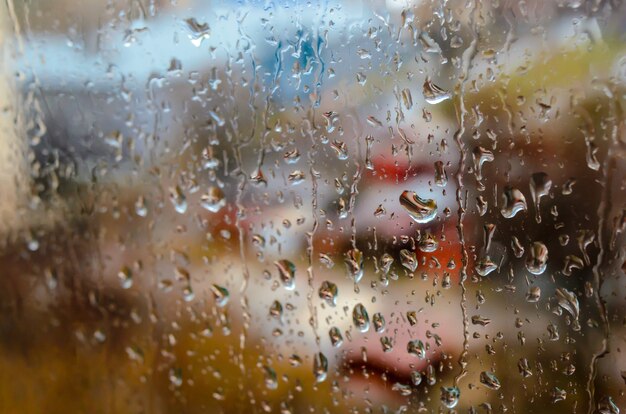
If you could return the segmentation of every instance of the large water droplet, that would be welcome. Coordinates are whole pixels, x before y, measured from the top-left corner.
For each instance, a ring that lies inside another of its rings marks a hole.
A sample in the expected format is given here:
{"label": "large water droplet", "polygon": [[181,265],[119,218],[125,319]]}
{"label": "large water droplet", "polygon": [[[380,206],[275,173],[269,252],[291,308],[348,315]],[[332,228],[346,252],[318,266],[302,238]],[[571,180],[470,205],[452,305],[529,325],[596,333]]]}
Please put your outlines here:
{"label": "large water droplet", "polygon": [[361,251],[355,248],[353,248],[346,252],[344,261],[348,272],[348,276],[356,283],[359,283],[363,275],[363,255]]}
{"label": "large water droplet", "polygon": [[365,307],[360,303],[354,307],[352,316],[353,318],[353,322],[356,328],[361,332],[365,332],[369,330],[370,321],[369,316]]}
{"label": "large water droplet", "polygon": [[338,288],[336,284],[332,282],[328,281],[324,281],[321,285],[318,292],[320,298],[324,300],[331,306],[335,306],[338,293]]}
{"label": "large water droplet", "polygon": [[460,392],[459,388],[455,386],[449,387],[441,387],[441,401],[446,408],[450,409],[454,408],[458,404],[460,396]]}
{"label": "large water droplet", "polygon": [[296,269],[294,264],[288,260],[283,259],[275,262],[274,264],[278,270],[280,279],[284,286],[287,290],[291,290],[295,289],[295,271]]}
{"label": "large water droplet", "polygon": [[406,268],[412,272],[414,272],[416,269],[418,265],[417,257],[415,253],[410,251],[406,249],[402,249],[400,252],[400,257],[402,265]]}
{"label": "large water droplet", "polygon": [[317,383],[322,382],[326,379],[328,370],[328,361],[323,353],[319,352],[319,353],[315,354],[313,364],[313,372]]}
{"label": "large water droplet", "polygon": [[407,343],[407,351],[408,353],[416,356],[420,359],[425,359],[426,357],[426,351],[424,343],[420,340],[412,340]]}
{"label": "large water droplet", "polygon": [[220,209],[226,205],[226,202],[223,191],[218,187],[214,186],[211,186],[208,191],[208,193],[201,196],[200,205],[205,209],[213,213],[217,213]]}
{"label": "large water droplet", "polygon": [[500,382],[496,376],[492,373],[487,371],[483,371],[480,375],[480,382],[488,388],[493,389],[491,390],[496,390],[500,389],[501,385]]}
{"label": "large water droplet", "polygon": [[418,223],[427,223],[433,220],[437,213],[437,205],[435,201],[431,199],[421,199],[416,193],[412,191],[405,190],[401,195],[399,199],[401,204],[414,221]]}
{"label": "large water droplet", "polygon": [[329,337],[332,345],[337,348],[341,346],[343,343],[343,338],[339,328],[335,327],[331,327],[329,331]]}
{"label": "large water droplet", "polygon": [[192,44],[196,47],[200,47],[203,41],[210,37],[210,29],[208,23],[200,23],[194,18],[189,18],[185,20],[188,31],[188,36]]}
{"label": "large water droplet", "polygon": [[503,206],[501,210],[501,214],[506,218],[510,218],[514,217],[517,213],[521,211],[525,211],[527,208],[525,197],[522,192],[517,189],[513,188],[509,186],[506,186],[503,193],[502,200]]}
{"label": "large water droplet", "polygon": [[437,104],[442,102],[451,98],[451,94],[435,84],[427,76],[423,85],[423,94],[425,99],[427,103],[432,104]]}
{"label": "large water droplet", "polygon": [[540,275],[546,270],[548,258],[548,250],[546,246],[541,242],[533,242],[529,249],[528,256],[526,262],[526,267],[529,272],[535,275]]}

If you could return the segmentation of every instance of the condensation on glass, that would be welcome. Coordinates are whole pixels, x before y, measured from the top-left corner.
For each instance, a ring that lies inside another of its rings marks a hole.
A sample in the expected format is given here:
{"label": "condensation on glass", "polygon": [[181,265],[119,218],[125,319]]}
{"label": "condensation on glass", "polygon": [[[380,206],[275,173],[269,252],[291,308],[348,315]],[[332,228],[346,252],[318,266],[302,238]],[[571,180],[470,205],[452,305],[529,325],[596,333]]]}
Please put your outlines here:
{"label": "condensation on glass", "polygon": [[0,7],[0,413],[181,413],[230,412],[585,413],[617,414],[626,407],[626,242],[626,7],[620,0],[496,1],[243,1],[158,0],[6,1]]}

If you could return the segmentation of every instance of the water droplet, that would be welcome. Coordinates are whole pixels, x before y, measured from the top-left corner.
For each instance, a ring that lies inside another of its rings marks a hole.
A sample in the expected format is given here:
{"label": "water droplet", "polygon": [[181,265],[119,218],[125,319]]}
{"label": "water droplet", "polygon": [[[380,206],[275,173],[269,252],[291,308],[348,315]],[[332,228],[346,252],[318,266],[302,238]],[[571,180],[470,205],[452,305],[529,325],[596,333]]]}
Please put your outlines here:
{"label": "water droplet", "polygon": [[338,289],[337,285],[332,282],[328,281],[324,281],[321,285],[318,292],[320,298],[324,300],[331,306],[335,306],[337,298],[338,293]]}
{"label": "water droplet", "polygon": [[492,373],[487,371],[483,371],[480,375],[480,382],[488,388],[493,389],[491,390],[496,390],[500,389],[501,385],[500,382],[496,376]]}
{"label": "water droplet", "polygon": [[473,151],[474,173],[477,181],[481,182],[482,178],[482,167],[485,162],[493,162],[495,158],[493,152],[481,146],[476,146]]}
{"label": "water droplet", "polygon": [[380,338],[380,341],[382,346],[383,352],[388,353],[386,352],[391,352],[393,349],[393,342],[391,338],[387,336],[384,336]]}
{"label": "water droplet", "polygon": [[343,142],[338,141],[334,141],[330,146],[335,152],[339,160],[345,160],[348,158],[348,154],[347,145]]}
{"label": "water droplet", "polygon": [[532,376],[532,372],[530,369],[528,361],[526,358],[521,358],[518,362],[518,369],[522,377],[526,378]]}
{"label": "water droplet", "polygon": [[412,355],[416,356],[420,359],[425,359],[426,357],[426,351],[424,343],[420,340],[412,340],[407,343],[407,352]]}
{"label": "water droplet", "polygon": [[432,82],[427,76],[423,85],[423,94],[425,99],[427,103],[432,104],[438,104],[446,100],[450,99],[452,95],[448,92],[444,90]]}
{"label": "water droplet", "polygon": [[416,254],[406,249],[402,249],[400,252],[400,257],[402,265],[406,268],[412,272],[413,272],[417,269],[418,263]]}
{"label": "water droplet", "polygon": [[294,264],[288,260],[283,260],[285,259],[274,262],[275,265],[278,270],[280,279],[284,286],[287,290],[291,290],[295,289],[295,272],[296,268]]}
{"label": "water droplet", "polygon": [[135,213],[140,217],[146,217],[148,213],[148,211],[145,200],[143,196],[139,196],[135,203]]}
{"label": "water droplet", "polygon": [[422,381],[422,376],[420,372],[418,371],[412,371],[411,374],[411,383],[416,387],[420,385]]}
{"label": "water droplet", "polygon": [[421,199],[416,193],[412,191],[405,190],[401,195],[399,199],[401,204],[414,221],[421,224],[430,222],[434,219],[437,213],[437,205],[435,201],[431,199]]}
{"label": "water droplet", "polygon": [[418,322],[417,317],[417,312],[413,310],[411,310],[406,312],[406,316],[408,321],[411,326],[415,326],[417,323]]}
{"label": "water droplet", "polygon": [[540,275],[545,271],[547,267],[548,255],[548,250],[546,246],[541,242],[534,242],[530,245],[528,256],[526,262],[526,267],[529,272],[535,275]]}
{"label": "water droplet", "polygon": [[420,240],[418,246],[419,250],[426,253],[431,253],[436,251],[439,245],[439,244],[434,235],[433,236],[430,232],[426,232],[424,236]]}
{"label": "water droplet", "polygon": [[555,292],[557,302],[560,307],[565,310],[577,321],[580,313],[579,302],[575,294],[572,292],[564,288],[557,288]]}
{"label": "water droplet", "polygon": [[506,218],[510,218],[514,217],[517,213],[521,211],[525,211],[527,208],[525,197],[522,192],[517,189],[513,188],[509,186],[506,186],[503,193],[502,199],[503,207],[501,210],[501,214]]}
{"label": "water droplet", "polygon": [[187,209],[187,203],[186,198],[182,190],[179,186],[174,187],[170,189],[170,200],[176,211],[180,214],[184,214]]}
{"label": "water droplet", "polygon": [[550,394],[552,403],[556,403],[562,401],[566,399],[567,395],[566,391],[557,387],[554,387]]}
{"label": "water droplet", "polygon": [[484,256],[486,257],[481,258],[476,262],[475,267],[476,272],[481,276],[485,277],[494,271],[498,268],[497,264],[492,261],[488,256]]}
{"label": "water droplet", "polygon": [[541,288],[538,286],[531,286],[526,296],[526,298],[527,302],[534,303],[539,301],[541,294]]}
{"label": "water droplet", "polygon": [[445,187],[448,181],[447,173],[445,169],[444,163],[441,161],[437,161],[434,163],[435,171],[435,184],[441,187]]}
{"label": "water droplet", "polygon": [[356,328],[361,332],[365,332],[369,330],[370,323],[368,314],[366,308],[360,303],[354,307],[352,317],[353,315],[353,322]]}
{"label": "water droplet", "polygon": [[384,274],[388,274],[392,265],[394,261],[393,257],[389,254],[385,252],[381,258],[381,270],[382,270]]}
{"label": "water droplet", "polygon": [[406,109],[410,110],[413,106],[413,102],[411,92],[408,88],[404,88],[401,93],[403,102],[406,108]]}
{"label": "water droplet", "polygon": [[516,258],[521,258],[523,255],[525,250],[524,249],[521,243],[517,237],[516,236],[512,236],[511,241],[511,247]]}
{"label": "water droplet", "polygon": [[283,307],[281,303],[277,300],[275,300],[272,304],[269,309],[269,315],[274,318],[281,319],[283,314]]}
{"label": "water droplet", "polygon": [[353,283],[359,283],[363,275],[363,255],[361,251],[355,248],[346,252],[344,261],[348,272],[348,276],[355,282]]}
{"label": "water droplet", "polygon": [[222,208],[226,205],[226,202],[223,191],[218,187],[212,185],[209,189],[207,194],[202,195],[200,203],[203,208],[213,213],[217,213]]}
{"label": "water droplet", "polygon": [[303,182],[305,178],[305,175],[303,171],[299,170],[296,170],[291,173],[290,173],[288,177],[288,181],[293,185],[297,185]]}
{"label": "water droplet", "polygon": [[293,164],[297,163],[300,158],[300,154],[298,149],[297,148],[292,150],[284,152],[284,159],[287,164]]}
{"label": "water droplet", "polygon": [[385,328],[385,320],[382,314],[380,313],[375,313],[372,318],[372,322],[375,330],[378,334],[384,332]]}
{"label": "water droplet", "polygon": [[412,390],[410,386],[404,384],[398,383],[394,383],[392,386],[392,391],[396,391],[400,393],[403,396],[408,396],[412,394]]}
{"label": "water droplet", "polygon": [[535,206],[536,220],[539,224],[541,222],[540,207],[541,198],[549,194],[552,184],[552,182],[546,173],[543,172],[533,173],[530,179],[530,190],[534,205]]}
{"label": "water droplet", "polygon": [[276,373],[272,368],[268,366],[264,366],[265,382],[266,387],[271,390],[274,390],[278,388],[278,379]]}
{"label": "water droplet", "polygon": [[188,37],[193,45],[196,47],[200,47],[203,41],[210,37],[210,29],[208,23],[200,23],[194,18],[189,18],[185,20],[186,26],[188,30]]}
{"label": "water droplet", "polygon": [[334,267],[334,262],[330,256],[328,254],[324,253],[320,253],[319,255],[319,259],[322,264],[327,268],[330,269],[333,267]]}
{"label": "water droplet", "polygon": [[620,410],[610,396],[603,396],[598,403],[598,414],[619,414]]}
{"label": "water droplet", "polygon": [[223,307],[228,303],[230,296],[229,291],[225,288],[216,284],[211,284],[210,288],[216,301],[216,305],[219,307]]}
{"label": "water droplet", "polygon": [[121,287],[124,289],[128,289],[132,286],[133,282],[133,278],[132,271],[129,267],[125,266],[118,272],[118,278],[120,279]]}
{"label": "water droplet", "polygon": [[460,392],[459,388],[455,386],[449,387],[441,387],[441,401],[446,408],[450,409],[454,408],[458,404],[460,396]]}
{"label": "water droplet", "polygon": [[317,383],[323,382],[326,379],[328,370],[328,361],[323,353],[319,352],[319,353],[315,354],[313,364],[313,372]]}
{"label": "water droplet", "polygon": [[491,319],[477,315],[475,315],[471,317],[471,321],[473,325],[485,326],[491,323]]}
{"label": "water droplet", "polygon": [[575,270],[579,270],[584,267],[584,263],[582,259],[577,256],[573,255],[568,255],[565,258],[564,265],[562,273],[567,276],[571,276],[574,269]]}
{"label": "water droplet", "polygon": [[331,343],[334,347],[339,348],[343,343],[343,338],[339,328],[335,327],[332,327],[329,331],[329,335]]}

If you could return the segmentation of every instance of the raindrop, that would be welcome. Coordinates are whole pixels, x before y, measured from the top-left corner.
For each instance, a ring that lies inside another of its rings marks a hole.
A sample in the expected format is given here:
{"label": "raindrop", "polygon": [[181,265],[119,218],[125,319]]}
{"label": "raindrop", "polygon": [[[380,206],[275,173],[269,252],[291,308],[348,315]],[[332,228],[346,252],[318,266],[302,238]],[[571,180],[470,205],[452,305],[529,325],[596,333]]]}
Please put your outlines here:
{"label": "raindrop", "polygon": [[203,208],[213,213],[217,213],[220,209],[226,205],[226,202],[223,191],[218,187],[212,185],[209,189],[207,194],[202,195],[200,203]]}
{"label": "raindrop", "polygon": [[348,272],[348,276],[355,282],[353,283],[359,283],[364,273],[363,268],[363,255],[361,251],[355,248],[353,248],[346,252],[344,261]]}
{"label": "raindrop", "polygon": [[278,270],[280,279],[284,286],[287,290],[291,290],[295,289],[295,265],[291,262],[287,260],[279,260],[274,263]]}
{"label": "raindrop", "polygon": [[406,249],[402,249],[400,252],[400,257],[402,265],[406,268],[412,272],[413,272],[417,269],[418,263],[416,254]]}
{"label": "raindrop", "polygon": [[313,364],[313,372],[317,383],[323,382],[326,379],[328,370],[328,361],[323,353],[319,352],[319,353],[315,354]]}
{"label": "raindrop", "polygon": [[425,359],[426,357],[426,350],[424,344],[421,340],[412,340],[407,343],[407,352],[412,355],[416,356],[420,359]]}
{"label": "raindrop", "polygon": [[216,284],[211,284],[210,288],[216,301],[216,305],[219,307],[223,307],[228,303],[230,296],[229,291],[225,288]]}
{"label": "raindrop", "polygon": [[335,327],[331,327],[329,331],[329,335],[331,343],[335,348],[340,348],[343,343],[343,338],[339,328]]}
{"label": "raindrop", "polygon": [[210,37],[210,29],[208,23],[200,23],[194,18],[189,18],[185,20],[188,31],[188,36],[192,44],[196,47],[200,47],[203,41]]}
{"label": "raindrop", "polygon": [[382,314],[378,312],[373,315],[372,320],[373,325],[376,332],[380,333],[384,332],[385,328],[385,320]]}
{"label": "raindrop", "polygon": [[444,163],[441,161],[437,161],[434,163],[435,171],[435,184],[441,187],[445,187],[448,181],[447,173],[445,169]]}
{"label": "raindrop", "polygon": [[459,388],[455,386],[449,387],[441,387],[441,401],[446,408],[450,409],[454,408],[458,404],[460,396],[460,392]]}
{"label": "raindrop", "polygon": [[431,199],[422,199],[414,192],[406,190],[401,195],[399,199],[401,204],[414,221],[421,224],[430,222],[434,219],[437,213],[437,205],[435,201]]}
{"label": "raindrop", "polygon": [[452,95],[448,92],[444,90],[432,82],[427,76],[423,85],[423,94],[425,99],[427,103],[432,104],[438,104],[446,100],[450,99]]}
{"label": "raindrop", "polygon": [[529,272],[535,275],[543,274],[547,267],[548,255],[548,250],[546,246],[541,242],[533,242],[529,249],[528,256],[526,262],[526,267]]}
{"label": "raindrop", "polygon": [[493,389],[491,390],[496,390],[500,389],[501,385],[500,382],[496,376],[492,373],[487,371],[483,371],[480,375],[480,382],[488,388]]}
{"label": "raindrop", "polygon": [[497,264],[492,261],[489,256],[485,256],[477,261],[475,265],[475,270],[480,276],[485,277],[494,271],[498,268]]}
{"label": "raindrop", "polygon": [[360,303],[354,307],[352,315],[354,324],[357,329],[361,332],[365,332],[369,330],[370,323],[368,314],[366,308]]}
{"label": "raindrop", "polygon": [[501,214],[506,218],[511,218],[515,216],[518,212],[527,210],[527,206],[525,198],[522,192],[517,189],[507,186],[504,190],[502,198],[503,206],[501,210]]}
{"label": "raindrop", "polygon": [[546,173],[543,172],[533,173],[530,179],[530,190],[534,205],[535,206],[536,220],[539,224],[541,222],[540,207],[541,198],[549,194],[552,184],[552,182]]}
{"label": "raindrop", "polygon": [[338,293],[338,289],[337,285],[332,282],[328,281],[324,281],[321,285],[318,292],[320,298],[324,300],[331,306],[335,306],[337,298]]}

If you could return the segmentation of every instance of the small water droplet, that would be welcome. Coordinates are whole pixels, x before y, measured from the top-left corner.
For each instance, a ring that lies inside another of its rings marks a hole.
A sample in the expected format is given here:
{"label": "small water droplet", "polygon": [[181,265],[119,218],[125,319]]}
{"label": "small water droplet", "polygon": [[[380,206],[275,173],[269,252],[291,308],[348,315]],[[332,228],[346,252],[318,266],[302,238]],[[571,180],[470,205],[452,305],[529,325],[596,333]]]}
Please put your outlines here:
{"label": "small water droplet", "polygon": [[180,214],[184,214],[187,209],[187,203],[186,198],[182,190],[179,186],[174,187],[170,189],[170,200],[176,211]]}
{"label": "small water droplet", "polygon": [[133,282],[133,276],[132,271],[129,267],[125,266],[118,272],[118,277],[120,280],[121,285],[123,289],[128,289],[132,286]]}
{"label": "small water droplet", "polygon": [[214,186],[211,186],[206,194],[202,195],[201,198],[200,203],[203,208],[213,213],[217,213],[222,208],[226,205],[226,202],[223,191],[218,187]]}
{"label": "small water droplet", "polygon": [[230,296],[229,291],[225,288],[216,284],[211,284],[210,288],[216,301],[216,305],[219,307],[224,307],[228,303]]}
{"label": "small water droplet", "polygon": [[530,179],[530,190],[534,205],[535,206],[536,220],[539,224],[541,222],[540,207],[541,198],[549,194],[552,184],[552,182],[546,173],[543,172],[533,173]]}
{"label": "small water droplet", "polygon": [[445,169],[444,163],[441,161],[437,161],[434,163],[435,171],[435,184],[441,187],[445,187],[448,181],[447,173]]}

